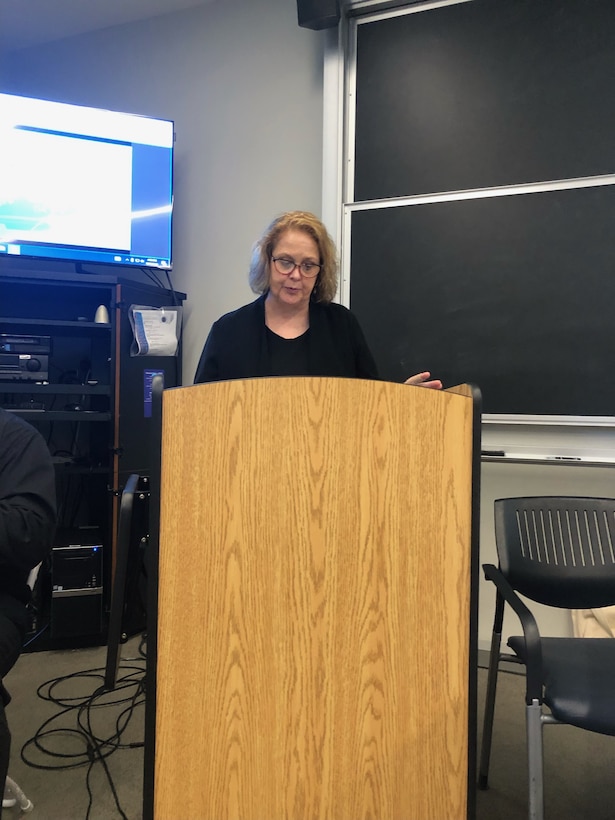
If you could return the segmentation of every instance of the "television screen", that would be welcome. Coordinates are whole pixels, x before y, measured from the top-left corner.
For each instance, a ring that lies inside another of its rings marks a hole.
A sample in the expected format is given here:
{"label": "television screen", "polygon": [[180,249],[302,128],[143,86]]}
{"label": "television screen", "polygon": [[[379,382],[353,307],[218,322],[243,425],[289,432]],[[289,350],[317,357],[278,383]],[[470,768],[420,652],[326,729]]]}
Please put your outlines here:
{"label": "television screen", "polygon": [[165,269],[171,269],[172,185],[174,128],[172,121],[8,94],[0,95],[0,256],[63,260]]}

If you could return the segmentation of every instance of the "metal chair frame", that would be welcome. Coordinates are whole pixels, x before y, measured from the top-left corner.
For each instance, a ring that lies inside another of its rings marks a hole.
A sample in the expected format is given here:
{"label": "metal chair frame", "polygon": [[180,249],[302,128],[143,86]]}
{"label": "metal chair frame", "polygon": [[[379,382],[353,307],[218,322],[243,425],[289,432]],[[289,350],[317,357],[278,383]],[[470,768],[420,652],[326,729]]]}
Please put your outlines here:
{"label": "metal chair frame", "polygon": [[[528,816],[530,820],[542,820],[544,813],[543,752],[543,725],[548,724],[570,724],[604,734],[615,735],[615,693],[606,686],[596,693],[575,679],[575,665],[582,664],[585,680],[613,679],[608,670],[615,674],[615,642],[599,638],[542,638],[531,610],[518,596],[551,606],[569,609],[596,608],[615,604],[615,499],[544,496],[495,500],[495,528],[499,567],[489,564],[483,566],[485,577],[496,585],[496,603],[489,663],[478,786],[487,789],[498,673],[501,660],[524,664],[526,672],[526,723],[528,779]],[[524,636],[509,638],[508,644],[515,654],[501,653],[502,624],[507,603],[520,619]],[[570,713],[568,706],[571,697],[588,708],[590,715]]]}

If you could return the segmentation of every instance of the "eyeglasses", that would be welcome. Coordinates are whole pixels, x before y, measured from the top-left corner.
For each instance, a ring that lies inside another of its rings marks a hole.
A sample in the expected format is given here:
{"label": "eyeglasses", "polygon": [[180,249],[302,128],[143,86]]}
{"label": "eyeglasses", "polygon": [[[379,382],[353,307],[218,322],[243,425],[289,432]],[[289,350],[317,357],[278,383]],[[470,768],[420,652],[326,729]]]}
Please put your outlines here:
{"label": "eyeglasses", "polygon": [[297,264],[293,259],[286,257],[272,257],[272,261],[277,271],[283,275],[289,275],[297,268],[304,277],[309,278],[313,278],[317,276],[323,266],[313,262],[305,261]]}

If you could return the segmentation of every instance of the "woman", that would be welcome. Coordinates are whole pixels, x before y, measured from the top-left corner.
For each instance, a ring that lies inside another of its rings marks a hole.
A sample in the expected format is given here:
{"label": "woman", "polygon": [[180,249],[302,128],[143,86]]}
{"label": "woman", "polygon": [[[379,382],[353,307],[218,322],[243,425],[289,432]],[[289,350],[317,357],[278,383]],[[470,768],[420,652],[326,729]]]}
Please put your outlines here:
{"label": "woman", "polygon": [[[335,246],[321,221],[309,212],[293,211],[282,214],[271,223],[254,249],[249,275],[252,291],[261,294],[255,301],[221,317],[212,327],[197,367],[195,383],[267,376],[329,376],[378,379],[377,367],[357,320],[347,308],[332,302],[337,289],[337,266]],[[408,378],[407,383],[440,389],[440,380],[431,380],[428,371]]]}

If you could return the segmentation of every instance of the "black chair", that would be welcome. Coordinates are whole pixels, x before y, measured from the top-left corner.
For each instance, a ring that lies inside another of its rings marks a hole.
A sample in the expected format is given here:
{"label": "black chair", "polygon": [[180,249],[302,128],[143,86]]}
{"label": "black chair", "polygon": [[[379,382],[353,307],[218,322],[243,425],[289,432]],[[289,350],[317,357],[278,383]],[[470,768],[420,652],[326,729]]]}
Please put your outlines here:
{"label": "black chair", "polygon": [[[606,735],[615,735],[615,640],[607,638],[541,638],[535,618],[519,596],[550,606],[568,609],[598,608],[615,604],[615,499],[560,497],[527,497],[495,500],[495,528],[499,567],[489,564],[483,566],[485,576],[497,586],[495,615],[489,663],[478,788],[487,789],[498,669],[501,660],[513,660],[526,666],[526,718],[530,820],[542,820],[544,812],[543,781],[543,747],[542,728],[544,724],[568,724]],[[515,655],[500,653],[502,627],[505,603],[511,606],[521,621],[523,636],[509,637],[508,644]]]}

